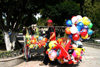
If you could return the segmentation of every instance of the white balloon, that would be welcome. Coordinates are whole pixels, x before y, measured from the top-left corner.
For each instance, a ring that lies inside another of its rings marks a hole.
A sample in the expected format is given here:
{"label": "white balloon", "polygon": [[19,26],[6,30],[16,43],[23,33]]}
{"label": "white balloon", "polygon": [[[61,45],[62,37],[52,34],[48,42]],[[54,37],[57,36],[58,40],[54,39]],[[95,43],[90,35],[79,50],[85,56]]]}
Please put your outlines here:
{"label": "white balloon", "polygon": [[82,16],[81,15],[77,15],[77,19],[82,19]]}
{"label": "white balloon", "polygon": [[77,45],[76,44],[72,44],[73,49],[74,48],[77,48]]}
{"label": "white balloon", "polygon": [[78,32],[78,30],[76,26],[75,25],[71,25],[73,26],[70,28],[71,33],[74,34]]}
{"label": "white balloon", "polygon": [[77,23],[77,16],[75,16],[71,18],[73,25],[76,21]]}
{"label": "white balloon", "polygon": [[81,41],[77,41],[76,44],[78,46],[83,45]]}

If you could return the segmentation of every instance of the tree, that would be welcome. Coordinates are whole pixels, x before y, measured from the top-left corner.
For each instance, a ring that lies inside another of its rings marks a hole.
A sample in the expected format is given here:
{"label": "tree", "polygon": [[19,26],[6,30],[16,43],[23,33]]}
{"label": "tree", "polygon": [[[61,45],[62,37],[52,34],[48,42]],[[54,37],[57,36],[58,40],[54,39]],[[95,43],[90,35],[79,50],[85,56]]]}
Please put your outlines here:
{"label": "tree", "polygon": [[92,5],[92,0],[85,0],[84,3],[83,10],[84,16],[86,16],[90,18],[92,22],[95,22],[95,6]]}
{"label": "tree", "polygon": [[37,5],[33,7],[33,4],[29,3],[32,1],[30,0],[31,1],[25,0],[1,0],[3,1],[0,0],[0,27],[2,30],[2,34],[3,32],[4,39],[6,46],[7,51],[9,51],[14,50],[15,46],[16,38],[17,34],[20,30],[20,28],[21,30],[23,26],[27,26],[33,24],[31,23],[36,23],[36,21],[33,15],[37,13],[38,11],[38,7],[37,6],[39,5]]}
{"label": "tree", "polygon": [[46,7],[41,10],[42,17],[47,18],[48,17],[52,19],[55,23],[57,25],[64,25],[65,19],[70,19],[71,17],[76,15],[80,13],[80,8],[78,4],[72,1],[67,1],[65,0],[65,1],[58,3],[57,3],[54,5],[49,5],[49,4],[45,6]]}

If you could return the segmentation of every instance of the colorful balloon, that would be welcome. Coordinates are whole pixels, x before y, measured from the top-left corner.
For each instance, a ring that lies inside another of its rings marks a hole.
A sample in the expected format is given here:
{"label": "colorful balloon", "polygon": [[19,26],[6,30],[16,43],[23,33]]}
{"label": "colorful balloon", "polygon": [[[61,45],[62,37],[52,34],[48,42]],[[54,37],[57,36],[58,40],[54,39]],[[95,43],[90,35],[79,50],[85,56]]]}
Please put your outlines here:
{"label": "colorful balloon", "polygon": [[87,26],[91,29],[93,26],[93,24],[91,23]]}
{"label": "colorful balloon", "polygon": [[82,29],[84,26],[85,25],[81,22],[77,23],[77,26],[80,26]]}
{"label": "colorful balloon", "polygon": [[79,26],[77,26],[78,31],[80,32],[82,28]]}
{"label": "colorful balloon", "polygon": [[67,20],[66,23],[67,26],[72,26],[72,21],[71,20]]}
{"label": "colorful balloon", "polygon": [[69,37],[72,41],[73,40],[72,37],[72,35],[68,35],[68,39]]}
{"label": "colorful balloon", "polygon": [[43,38],[42,41],[47,42],[49,40],[47,38]]}
{"label": "colorful balloon", "polygon": [[54,61],[54,58],[55,60],[57,56],[57,52],[54,50],[50,50],[48,54],[50,60],[53,61]]}
{"label": "colorful balloon", "polygon": [[78,46],[83,45],[81,41],[76,41],[76,45]]}
{"label": "colorful balloon", "polygon": [[72,39],[73,37],[74,42],[75,41],[79,40],[80,37],[79,34],[75,33],[77,34],[73,34]]}
{"label": "colorful balloon", "polygon": [[88,31],[88,35],[92,35],[93,33],[93,32],[90,28]]}
{"label": "colorful balloon", "polygon": [[34,39],[32,40],[31,41],[32,44],[36,44],[36,38],[32,38]]}
{"label": "colorful balloon", "polygon": [[65,30],[66,35],[67,34],[71,34],[70,27],[67,27]]}
{"label": "colorful balloon", "polygon": [[75,50],[74,51],[72,55],[75,57],[77,57]]}
{"label": "colorful balloon", "polygon": [[87,39],[88,38],[88,34],[85,36],[81,36],[82,39]]}
{"label": "colorful balloon", "polygon": [[73,16],[71,19],[73,24],[77,21],[77,16]]}
{"label": "colorful balloon", "polygon": [[84,29],[88,30],[88,26],[84,26]]}
{"label": "colorful balloon", "polygon": [[82,16],[81,15],[77,15],[77,20],[82,19]]}
{"label": "colorful balloon", "polygon": [[86,29],[82,29],[81,33],[80,33],[82,37],[83,35],[83,37],[87,35],[87,30]]}
{"label": "colorful balloon", "polygon": [[58,41],[50,41],[49,46],[50,50],[51,49],[56,46],[57,42]]}
{"label": "colorful balloon", "polygon": [[78,32],[78,30],[76,26],[74,24],[70,29],[71,33],[74,34]]}

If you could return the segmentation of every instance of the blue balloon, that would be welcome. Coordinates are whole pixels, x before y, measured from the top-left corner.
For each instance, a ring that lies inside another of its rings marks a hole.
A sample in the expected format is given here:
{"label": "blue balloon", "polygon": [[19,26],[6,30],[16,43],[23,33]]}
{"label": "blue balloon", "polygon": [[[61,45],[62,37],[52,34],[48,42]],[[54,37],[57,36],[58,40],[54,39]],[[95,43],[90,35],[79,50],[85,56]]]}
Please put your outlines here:
{"label": "blue balloon", "polygon": [[78,31],[81,31],[82,28],[79,26],[77,26]]}
{"label": "blue balloon", "polygon": [[67,20],[66,23],[67,26],[72,26],[72,21],[71,20]]}
{"label": "blue balloon", "polygon": [[72,41],[73,40],[72,35],[68,35],[68,39],[69,37]]}
{"label": "blue balloon", "polygon": [[82,29],[84,26],[85,25],[81,22],[77,23],[77,26],[80,26]]}
{"label": "blue balloon", "polygon": [[92,35],[93,33],[93,32],[90,28],[88,31],[88,35]]}

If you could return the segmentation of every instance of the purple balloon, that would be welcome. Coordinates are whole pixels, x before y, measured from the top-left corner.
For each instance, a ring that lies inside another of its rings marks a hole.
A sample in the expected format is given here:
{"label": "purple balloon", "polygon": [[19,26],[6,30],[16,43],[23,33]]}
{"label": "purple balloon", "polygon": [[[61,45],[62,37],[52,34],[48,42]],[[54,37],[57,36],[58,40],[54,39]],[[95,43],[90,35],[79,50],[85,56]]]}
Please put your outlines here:
{"label": "purple balloon", "polygon": [[88,30],[89,29],[88,26],[84,26],[84,29]]}

